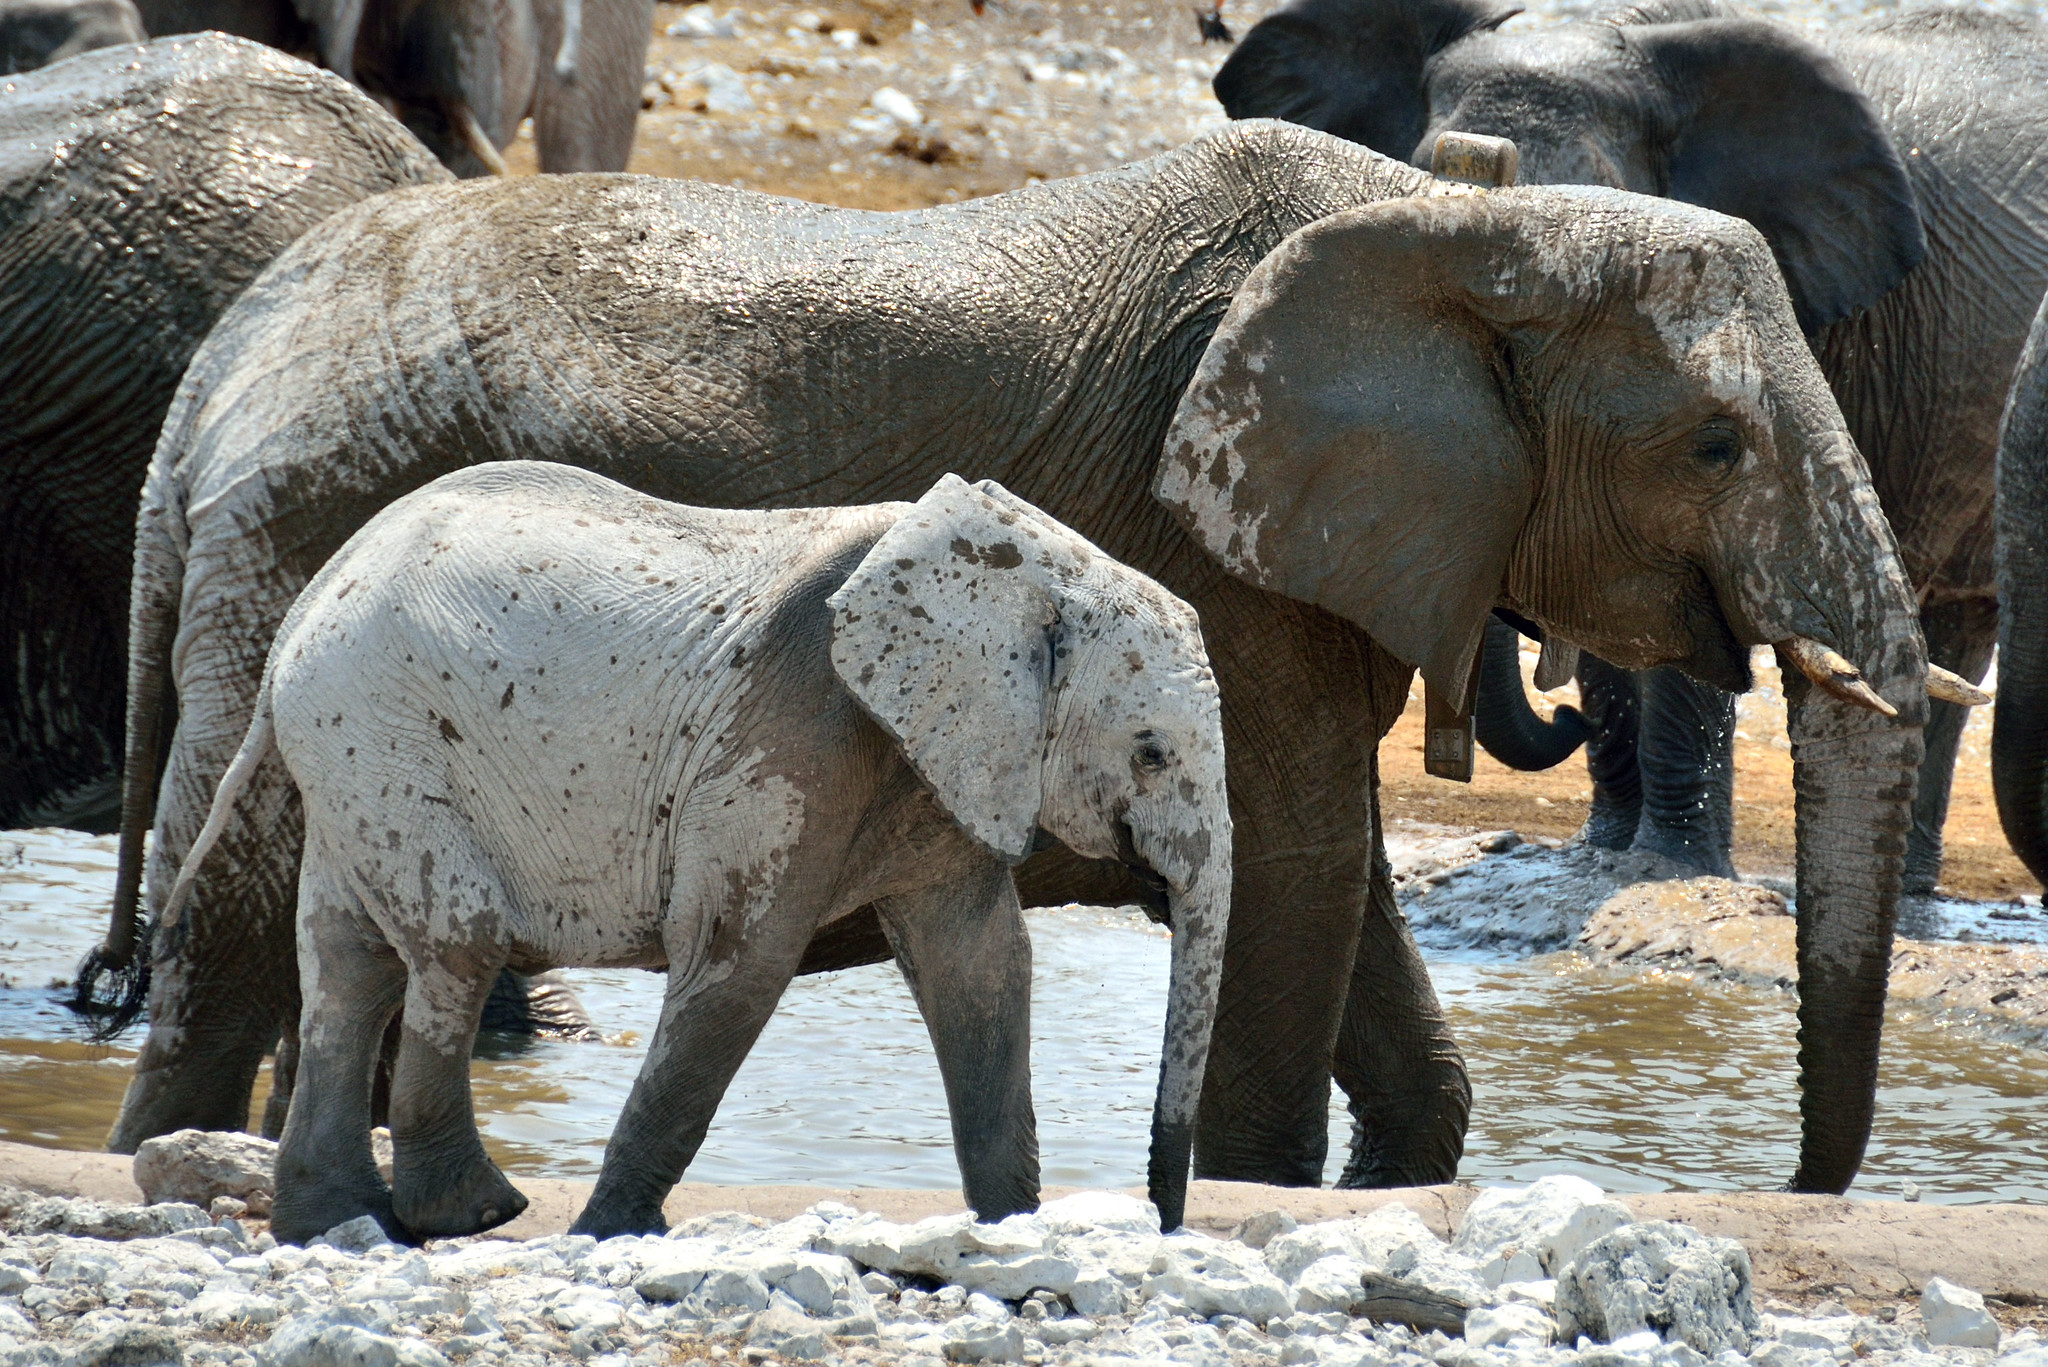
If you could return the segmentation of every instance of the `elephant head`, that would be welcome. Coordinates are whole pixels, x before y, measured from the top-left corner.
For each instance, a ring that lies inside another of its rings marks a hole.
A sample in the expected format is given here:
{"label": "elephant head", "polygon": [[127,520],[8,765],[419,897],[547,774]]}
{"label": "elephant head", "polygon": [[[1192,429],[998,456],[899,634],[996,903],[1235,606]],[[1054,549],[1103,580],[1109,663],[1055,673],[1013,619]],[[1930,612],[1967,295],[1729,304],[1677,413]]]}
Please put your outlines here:
{"label": "elephant head", "polygon": [[1231,574],[1350,619],[1448,696],[1462,695],[1490,610],[1500,605],[1630,668],[1672,663],[1730,690],[1749,686],[1748,647],[1773,642],[1796,663],[1856,661],[1868,683],[1813,665],[1827,692],[1787,670],[1799,798],[1800,1017],[1805,1132],[1796,1188],[1840,1191],[1854,1176],[1867,1138],[1913,768],[1920,759],[1926,668],[1913,597],[1860,457],[1800,331],[1767,245],[1746,223],[1688,206],[1599,188],[1476,191],[1393,201],[1336,214],[1294,234],[1249,275],[1213,337],[1168,431],[1157,492]]}
{"label": "elephant head", "polygon": [[1812,332],[1871,303],[1901,280],[1927,250],[1916,198],[1901,158],[1874,108],[1832,57],[1790,30],[1727,10],[1716,0],[1654,0],[1602,22],[1499,32],[1517,9],[1470,0],[1297,0],[1255,27],[1214,79],[1215,91],[1233,118],[1283,116],[1428,167],[1438,135],[1449,130],[1509,137],[1518,145],[1523,183],[1602,185],[1682,200],[1746,219],[1763,233],[1785,275],[1802,328]]}
{"label": "elephant head", "polygon": [[[540,71],[540,26],[533,0],[296,0],[301,16],[313,28],[323,64],[385,100],[402,122],[449,167],[463,176],[505,171],[499,150],[510,143],[532,103]],[[580,23],[563,36],[572,61]]]}
{"label": "elephant head", "polygon": [[1231,823],[1226,798],[1219,697],[1192,608],[989,480],[971,486],[949,474],[884,535],[833,598],[832,662],[848,690],[893,738],[942,806],[970,836],[1010,865],[1026,857],[1040,828],[1083,856],[1118,859],[1165,894],[1173,937],[1171,979],[1147,1182],[1168,1230],[1181,1224],[1195,1118],[1220,979],[1231,882]]}

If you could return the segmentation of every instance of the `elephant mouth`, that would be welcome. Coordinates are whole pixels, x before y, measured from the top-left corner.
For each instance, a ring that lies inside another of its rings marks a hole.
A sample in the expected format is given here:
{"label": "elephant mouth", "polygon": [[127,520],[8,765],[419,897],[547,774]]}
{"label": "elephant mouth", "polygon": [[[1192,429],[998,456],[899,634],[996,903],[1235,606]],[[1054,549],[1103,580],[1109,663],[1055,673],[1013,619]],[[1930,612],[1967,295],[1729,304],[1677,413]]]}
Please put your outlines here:
{"label": "elephant mouth", "polygon": [[1115,826],[1119,861],[1139,890],[1139,904],[1154,923],[1171,927],[1169,886],[1166,879],[1152,868],[1137,851],[1134,838],[1126,820],[1119,819]]}

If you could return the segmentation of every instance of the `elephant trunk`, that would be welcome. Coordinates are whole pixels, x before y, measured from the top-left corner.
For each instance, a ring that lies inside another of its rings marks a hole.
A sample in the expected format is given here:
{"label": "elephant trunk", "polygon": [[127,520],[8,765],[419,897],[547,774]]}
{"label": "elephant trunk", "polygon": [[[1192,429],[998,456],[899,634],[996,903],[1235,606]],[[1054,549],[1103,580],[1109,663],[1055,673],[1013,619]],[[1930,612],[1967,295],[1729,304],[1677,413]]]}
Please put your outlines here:
{"label": "elephant trunk", "polygon": [[2018,370],[2005,417],[1998,456],[1997,521],[1999,612],[1998,662],[2000,703],[1993,718],[1992,775],[2000,820],[2008,841],[2036,879],[2048,885],[2048,304],[2036,319]]}
{"label": "elephant trunk", "polygon": [[1147,1194],[1159,1210],[1162,1229],[1171,1232],[1184,1222],[1193,1138],[1222,974],[1231,882],[1226,819],[1220,863],[1213,842],[1205,868],[1191,885],[1169,878],[1169,916],[1172,933],[1170,984],[1148,1163]]}
{"label": "elephant trunk", "polygon": [[1786,675],[1797,806],[1797,942],[1802,1138],[1799,1166],[1788,1187],[1795,1191],[1840,1193],[1853,1181],[1864,1155],[1873,1115],[1887,982],[1913,793],[1922,750],[1919,726],[1901,726],[1855,703],[1832,696],[1789,671]]}
{"label": "elephant trunk", "polygon": [[1578,709],[1561,705],[1548,723],[1538,716],[1528,701],[1519,667],[1519,632],[1499,620],[1488,620],[1482,649],[1479,690],[1474,710],[1475,739],[1495,759],[1515,770],[1544,771],[1567,760],[1586,740],[1590,730]]}

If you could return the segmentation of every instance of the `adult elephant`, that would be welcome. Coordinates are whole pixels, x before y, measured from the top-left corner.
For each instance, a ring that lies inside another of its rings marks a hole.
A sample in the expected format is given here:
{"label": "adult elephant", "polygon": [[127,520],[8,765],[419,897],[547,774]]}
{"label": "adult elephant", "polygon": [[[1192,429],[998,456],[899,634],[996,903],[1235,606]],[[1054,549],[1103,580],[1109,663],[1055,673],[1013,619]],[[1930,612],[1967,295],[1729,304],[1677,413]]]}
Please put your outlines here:
{"label": "adult elephant", "polygon": [[[1992,499],[1998,423],[2034,306],[2048,286],[2048,163],[2034,154],[2048,128],[2048,37],[2038,23],[1977,10],[1929,9],[1872,18],[1810,37],[1714,0],[1651,0],[1603,21],[1501,31],[1516,10],[1496,0],[1298,0],[1256,26],[1215,78],[1215,90],[1233,117],[1282,117],[1426,162],[1439,134],[1453,130],[1514,138],[1527,182],[1604,184],[1685,200],[1749,219],[1771,242],[1801,319],[1866,461],[1919,596],[1930,659],[1976,682],[1984,676],[1997,632]],[[1730,872],[1732,697],[1671,674],[1640,678],[1589,657],[1580,676],[1596,724],[1588,755],[1597,782],[1588,838],[1624,848],[1632,841],[1714,872]],[[1933,891],[1963,707],[1934,704],[1907,858],[1907,890]]]}
{"label": "adult elephant", "polygon": [[0,0],[0,76],[25,72],[99,48],[148,41],[133,0]]}
{"label": "adult elephant", "polygon": [[540,169],[551,172],[623,170],[632,151],[654,0],[138,0],[146,29],[156,35],[222,29],[281,49],[315,54],[328,69],[370,91],[459,176],[504,173],[503,151],[524,119],[531,116]]}
{"label": "adult elephant", "polygon": [[2001,608],[1999,650],[2001,698],[1993,723],[1992,764],[1994,786],[2002,827],[2012,847],[2036,878],[2048,886],[2048,299],[2035,318],[2015,377],[2000,436],[1997,474],[1998,574]]}
{"label": "adult elephant", "polygon": [[0,828],[59,825],[106,832],[118,826],[126,664],[126,624],[136,499],[160,426],[187,362],[220,313],[285,246],[333,212],[387,189],[448,180],[448,174],[383,109],[341,80],[247,41],[215,35],[98,51],[5,83],[0,99],[0,528],[0,643],[10,664],[0,682]]}
{"label": "adult elephant", "polygon": [[[997,480],[1197,606],[1222,692],[1237,862],[1222,997],[1198,1124],[1196,1170],[1217,1177],[1312,1185],[1321,1179],[1333,1066],[1364,1136],[1348,1173],[1360,1185],[1439,1181],[1455,1173],[1470,1096],[1463,1069],[1376,849],[1375,745],[1404,707],[1414,661],[1435,687],[1462,686],[1495,601],[1637,666],[1675,661],[1733,688],[1745,683],[1749,643],[1771,641],[1816,662],[1824,641],[1867,671],[1791,692],[1801,791],[1801,1013],[1806,1125],[1795,1186],[1838,1191],[1854,1176],[1867,1137],[1911,770],[1919,762],[1926,673],[1912,597],[1861,464],[1801,336],[1765,244],[1746,224],[1688,206],[1599,190],[1467,192],[1329,136],[1250,123],[1131,167],[925,212],[882,214],[825,208],[706,185],[625,176],[511,180],[408,192],[342,218],[276,265],[203,347],[155,455],[139,534],[131,661],[130,785],[118,912],[133,909],[166,689],[180,702],[147,870],[157,906],[247,725],[271,631],[328,553],[389,501],[454,467],[513,455],[585,464],[665,499],[771,508],[919,493],[946,470]],[[289,958],[299,819],[287,776],[270,766],[253,779],[254,836],[217,846],[181,919],[158,942],[148,1038],[112,1144],[233,1113],[264,1036],[297,1007]],[[1144,897],[1123,869],[1050,850],[1020,868],[1027,901]],[[833,956],[886,955],[867,916],[833,936]],[[279,965],[259,997],[243,964],[263,954]]]}

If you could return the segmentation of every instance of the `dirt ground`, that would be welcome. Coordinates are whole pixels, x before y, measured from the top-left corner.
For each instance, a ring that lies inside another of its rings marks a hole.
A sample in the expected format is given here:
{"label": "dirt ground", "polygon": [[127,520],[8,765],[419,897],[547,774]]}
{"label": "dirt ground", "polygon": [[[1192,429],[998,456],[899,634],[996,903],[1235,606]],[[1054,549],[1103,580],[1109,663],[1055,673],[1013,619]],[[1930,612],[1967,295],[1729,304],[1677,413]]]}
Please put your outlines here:
{"label": "dirt ground", "polygon": [[[657,4],[633,172],[699,178],[808,200],[876,210],[923,207],[1014,189],[1029,182],[1098,170],[1158,153],[1225,122],[1208,82],[1229,49],[1200,42],[1193,5],[1152,0],[993,0],[979,17],[965,0],[832,0],[735,6]],[[1421,765],[1421,693],[1418,681],[1411,706],[1381,752],[1389,818],[1565,838],[1583,822],[1591,790],[1581,758],[1542,774],[1517,774],[1481,754],[1473,784],[1455,784],[1426,776]],[[1744,700],[1737,752],[1737,863],[1748,874],[1790,874],[1794,847],[1789,753],[1774,668],[1759,668],[1759,691]],[[1985,708],[1965,735],[1948,825],[1945,892],[1980,899],[2006,899],[2040,891],[2001,837],[1990,787],[1988,757],[1991,709]],[[1278,0],[1226,0],[1225,19],[1241,34]],[[524,132],[507,156],[516,173],[534,170],[532,143]],[[1548,696],[1542,710],[1575,697],[1570,687]]]}

